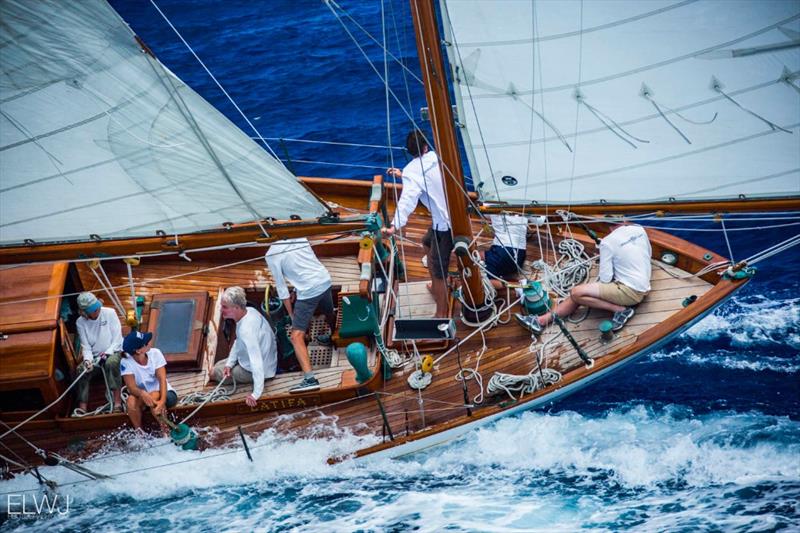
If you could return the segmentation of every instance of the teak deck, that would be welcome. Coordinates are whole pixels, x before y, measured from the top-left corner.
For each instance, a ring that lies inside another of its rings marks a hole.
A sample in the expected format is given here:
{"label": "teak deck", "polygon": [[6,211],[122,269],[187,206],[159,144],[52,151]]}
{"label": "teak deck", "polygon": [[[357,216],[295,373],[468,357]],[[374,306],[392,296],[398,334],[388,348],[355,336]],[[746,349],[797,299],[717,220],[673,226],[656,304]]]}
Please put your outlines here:
{"label": "teak deck", "polygon": [[[573,348],[562,338],[546,354],[544,365],[563,373],[560,382],[514,402],[506,395],[484,398],[483,404],[472,404],[479,391],[475,381],[466,381],[471,410],[467,414],[461,382],[454,379],[460,368],[478,368],[485,385],[494,372],[523,375],[537,367],[533,350],[558,330],[551,326],[533,347],[531,335],[506,316],[503,322],[482,335],[476,334],[446,357],[433,370],[433,383],[420,393],[410,388],[405,380],[416,368],[413,363],[394,371],[392,378],[382,383],[378,371],[370,385],[381,395],[394,441],[384,438],[382,443],[356,453],[360,455],[377,452],[451,428],[459,427],[544,396],[628,359],[700,317],[744,284],[720,279],[715,272],[701,278],[680,278],[722,258],[716,254],[703,258],[708,251],[658,231],[649,231],[655,258],[664,250],[680,250],[681,258],[676,267],[653,267],[652,289],[625,328],[608,343],[599,340],[598,323],[610,315],[594,309],[583,322],[567,325],[578,343],[595,360],[595,368],[587,369]],[[356,434],[387,435],[374,394],[357,384],[341,347],[334,353],[330,367],[315,370],[322,384],[321,392],[292,397],[287,391],[299,378],[299,373],[281,374],[266,383],[265,395],[272,398],[251,409],[242,400],[253,389],[241,384],[229,402],[207,404],[192,420],[191,425],[218,427],[218,439],[223,439],[241,425],[252,433],[271,427],[300,436],[331,424]],[[265,247],[240,249],[215,256],[199,253],[191,262],[175,259],[145,259],[133,270],[137,296],[145,297],[144,329],[148,328],[149,304],[156,293],[207,291],[214,304],[207,344],[215,344],[219,318],[218,299],[221,289],[233,285],[262,290],[272,280],[263,259]],[[47,414],[26,425],[20,433],[43,448],[57,451],[126,424],[125,415],[103,415],[78,419]],[[415,213],[405,233],[404,257],[409,285],[407,299],[401,294],[398,315],[426,316],[432,314],[432,302],[426,288],[427,272],[421,261],[423,251],[419,244],[429,223],[429,218]],[[341,237],[315,249],[334,279],[334,285],[347,292],[358,290],[359,269],[355,259],[357,240]],[[181,396],[193,391],[213,389],[215,383],[208,383],[207,372],[213,362],[208,356],[201,371],[168,373],[168,378]],[[127,270],[121,261],[110,261],[103,266],[124,303],[129,301]],[[97,280],[85,264],[78,265],[79,283],[87,290],[100,289]],[[17,453],[31,458],[30,450],[16,437],[9,436],[3,442]],[[32,412],[1,413],[4,421],[11,425]],[[529,239],[528,262],[539,257],[538,238]],[[472,331],[457,320],[457,337],[462,339]],[[576,232],[575,237],[583,241],[591,255],[595,245],[584,235]],[[698,300],[685,308],[682,304],[686,297],[694,295]],[[178,410],[181,418],[194,408],[189,405]],[[373,358],[372,370],[377,370],[377,359]],[[67,415],[63,406],[56,415]],[[237,265],[216,268],[236,261]],[[425,404],[420,410],[420,395]],[[10,370],[4,365],[4,377]]]}

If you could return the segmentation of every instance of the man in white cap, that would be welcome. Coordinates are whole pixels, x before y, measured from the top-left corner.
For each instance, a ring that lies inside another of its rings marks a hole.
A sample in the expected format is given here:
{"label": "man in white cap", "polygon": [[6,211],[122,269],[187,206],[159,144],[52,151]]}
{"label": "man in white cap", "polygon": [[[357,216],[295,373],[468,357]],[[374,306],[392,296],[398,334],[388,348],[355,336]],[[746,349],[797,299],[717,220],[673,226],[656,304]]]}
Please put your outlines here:
{"label": "man in white cap", "polygon": [[102,306],[102,302],[92,292],[81,292],[78,297],[77,301],[81,316],[77,320],[76,325],[81,347],[81,353],[83,357],[83,365],[87,370],[78,387],[79,408],[86,412],[88,406],[90,380],[94,376],[104,372],[106,382],[113,396],[113,412],[122,412],[120,393],[122,379],[120,373],[120,361],[123,341],[120,322],[116,313],[113,309]]}

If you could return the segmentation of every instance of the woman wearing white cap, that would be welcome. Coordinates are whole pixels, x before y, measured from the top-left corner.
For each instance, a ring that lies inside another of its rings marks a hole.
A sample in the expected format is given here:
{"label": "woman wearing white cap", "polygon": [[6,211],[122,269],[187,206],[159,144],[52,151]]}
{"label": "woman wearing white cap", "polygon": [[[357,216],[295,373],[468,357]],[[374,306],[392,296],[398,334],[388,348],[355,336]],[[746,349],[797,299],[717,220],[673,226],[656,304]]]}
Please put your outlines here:
{"label": "woman wearing white cap", "polygon": [[77,301],[81,316],[77,319],[76,326],[79,338],[84,367],[87,371],[78,386],[78,399],[80,409],[86,412],[88,405],[90,382],[93,376],[99,374],[101,370],[105,375],[105,379],[113,397],[113,412],[121,412],[120,390],[122,386],[122,379],[120,375],[120,364],[122,345],[122,337],[120,320],[113,309],[102,306],[102,301],[90,292],[84,292],[78,295]]}
{"label": "woman wearing white cap", "polygon": [[[166,375],[166,361],[162,352],[156,348],[148,348],[152,337],[152,333],[144,333],[134,330],[125,337],[123,344],[123,349],[126,355],[120,365],[121,373],[129,393],[127,401],[127,413],[133,426],[138,429],[142,427],[142,411],[146,406],[157,420],[166,414],[167,409],[175,406],[178,400],[177,394],[167,380]],[[166,432],[166,428],[162,423],[162,427]]]}

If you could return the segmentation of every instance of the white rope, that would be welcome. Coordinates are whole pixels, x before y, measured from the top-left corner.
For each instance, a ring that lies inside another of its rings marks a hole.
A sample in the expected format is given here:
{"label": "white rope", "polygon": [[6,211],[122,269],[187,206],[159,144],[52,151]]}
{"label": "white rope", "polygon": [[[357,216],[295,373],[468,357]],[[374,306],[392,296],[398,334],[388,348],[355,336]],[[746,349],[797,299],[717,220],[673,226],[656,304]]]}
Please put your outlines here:
{"label": "white rope", "polygon": [[[469,334],[456,344],[440,355],[439,357],[434,360],[434,365],[439,363],[442,359],[451,353],[475,335],[479,333],[488,326],[488,323],[484,323]],[[507,312],[508,310],[521,301],[521,298],[517,298],[517,299],[498,311],[498,315],[501,315]]]}
{"label": "white rope", "polygon": [[410,387],[416,390],[421,390],[428,386],[432,381],[432,374],[428,372],[424,372],[421,370],[417,370],[410,374],[407,380]]}
{"label": "white rope", "polygon": [[[496,372],[490,379],[487,385],[487,394],[492,395],[502,392],[506,393],[510,399],[515,400],[521,399],[524,395],[532,393],[546,386],[557,383],[561,379],[561,375],[558,371],[548,368],[541,369],[541,374],[538,368],[534,368],[527,375],[521,376]],[[543,374],[544,378],[542,381],[541,375]],[[516,397],[514,393],[520,394]]]}
{"label": "white rope", "polygon": [[[116,308],[119,315],[125,317],[125,311],[123,307],[118,302],[113,293],[113,287],[107,287],[104,281],[96,271],[96,269],[90,266],[90,270],[94,275],[98,282],[100,286],[108,296],[111,304]],[[49,296],[42,299],[47,299],[52,298],[52,296]],[[61,297],[60,295],[56,297]]]}
{"label": "white rope", "polygon": [[563,298],[567,297],[571,289],[578,284],[585,283],[588,279],[591,266],[598,257],[597,255],[590,257],[586,253],[583,244],[573,239],[565,239],[558,244],[558,250],[561,254],[555,265],[551,268],[543,259],[532,262],[532,267],[543,272],[543,280],[548,287]]}
{"label": "white rope", "polygon": [[201,402],[192,412],[179,422],[179,424],[185,423],[190,419],[203,407],[210,402],[230,400],[237,388],[235,377],[231,372],[232,387],[230,390],[221,388],[227,378],[223,378],[213,390],[207,393],[199,392],[194,392],[187,395],[179,401],[179,405],[186,405]]}
{"label": "white rope", "polygon": [[129,284],[130,288],[132,309],[135,317],[137,304],[136,299],[135,288],[134,284],[132,268],[131,264],[126,262]]}
{"label": "white rope", "polygon": [[720,218],[721,226],[724,238],[728,251],[731,262],[735,263],[734,255],[732,249],[726,228],[724,218]]}
{"label": "white rope", "polygon": [[799,244],[800,244],[800,234],[797,234],[781,242],[751,256],[744,261],[748,264],[752,265],[764,260]]}

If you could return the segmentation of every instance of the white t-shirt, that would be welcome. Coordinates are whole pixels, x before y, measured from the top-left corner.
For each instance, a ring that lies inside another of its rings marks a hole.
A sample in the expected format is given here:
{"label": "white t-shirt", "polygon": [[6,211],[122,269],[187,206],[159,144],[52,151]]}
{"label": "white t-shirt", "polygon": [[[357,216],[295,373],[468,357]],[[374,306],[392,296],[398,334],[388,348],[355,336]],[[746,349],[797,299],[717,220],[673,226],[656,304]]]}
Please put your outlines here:
{"label": "white t-shirt", "polygon": [[599,247],[600,253],[599,280],[605,284],[615,280],[639,292],[646,292],[650,291],[651,265],[651,246],[647,234],[641,226],[635,225],[626,225],[618,228],[602,239]]}
{"label": "white t-shirt", "polygon": [[236,324],[236,339],[225,366],[232,368],[237,362],[246,370],[252,373],[253,381],[253,396],[258,399],[263,392],[264,380],[275,376],[277,368],[277,346],[275,336],[272,328],[264,317],[255,309],[248,307],[245,315]]}
{"label": "white t-shirt", "polygon": [[277,288],[278,296],[282,299],[290,298],[287,281],[295,287],[298,300],[311,299],[325,292],[332,284],[331,276],[325,267],[317,258],[307,238],[297,238],[278,241],[272,244],[266,254],[265,258]]}
{"label": "white t-shirt", "polygon": [[396,209],[392,224],[399,229],[406,225],[409,217],[421,201],[431,214],[433,228],[439,231],[449,230],[451,226],[442,177],[438,157],[434,151],[431,150],[419,157],[415,158],[404,167],[402,171],[403,188]]}
{"label": "white t-shirt", "polygon": [[503,214],[497,215],[494,214],[489,216],[494,234],[493,244],[501,246],[524,250],[527,246],[527,236],[528,222],[527,218],[520,215]]}
{"label": "white t-shirt", "polygon": [[[147,351],[147,365],[141,365],[134,360],[132,356],[127,355],[120,360],[120,371],[121,375],[133,375],[138,388],[147,392],[160,391],[160,385],[155,373],[158,368],[165,367],[167,363],[162,352],[156,348],[152,348]],[[174,390],[172,386],[167,381],[167,390]]]}
{"label": "white t-shirt", "polygon": [[80,315],[76,322],[76,326],[80,341],[83,359],[91,361],[96,357],[104,353],[110,354],[121,351],[123,341],[120,321],[115,311],[111,308],[103,307],[95,321]]}

